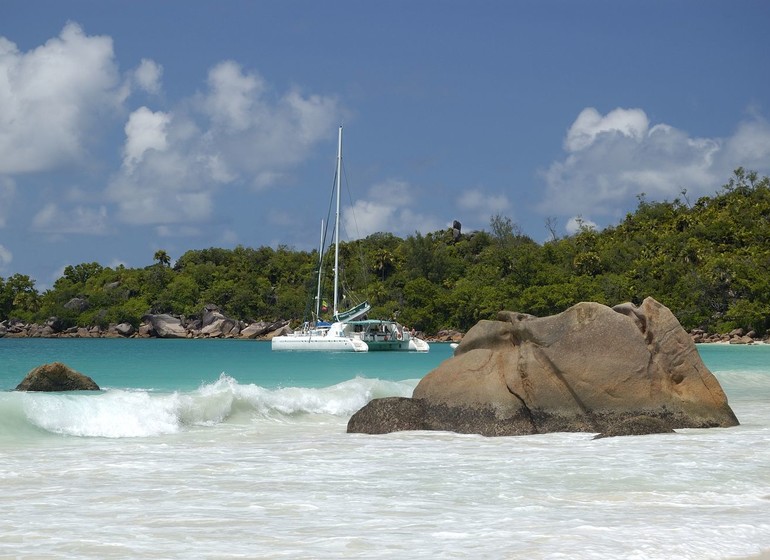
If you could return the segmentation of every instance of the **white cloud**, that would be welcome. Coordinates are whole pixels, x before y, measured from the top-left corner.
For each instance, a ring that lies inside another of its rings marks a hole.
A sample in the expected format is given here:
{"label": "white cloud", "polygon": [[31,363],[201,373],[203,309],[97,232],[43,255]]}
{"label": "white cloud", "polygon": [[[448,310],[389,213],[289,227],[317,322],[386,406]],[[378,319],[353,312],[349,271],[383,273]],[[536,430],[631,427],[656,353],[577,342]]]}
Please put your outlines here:
{"label": "white cloud", "polygon": [[130,224],[176,224],[205,221],[212,215],[214,195],[225,185],[238,184],[254,188],[265,188],[275,185],[298,163],[305,158],[314,144],[327,137],[342,113],[334,98],[314,95],[304,97],[293,89],[282,96],[267,95],[268,86],[258,74],[246,72],[234,62],[226,60],[209,71],[208,89],[167,112],[154,112],[144,107],[131,114],[125,128],[124,165],[111,181],[107,191],[107,198],[118,205],[117,219]]}
{"label": "white cloud", "polygon": [[242,131],[247,129],[256,121],[263,117],[256,109],[259,97],[265,88],[263,79],[256,73],[244,74],[240,66],[232,61],[225,61],[214,67],[209,73],[208,79],[209,93],[203,98],[202,105],[212,122],[225,128],[235,131]]}
{"label": "white cloud", "polygon": [[571,235],[577,233],[582,229],[586,229],[597,230],[598,228],[597,224],[589,220],[584,219],[580,216],[574,216],[569,219],[565,225],[565,229],[567,233]]}
{"label": "white cloud", "polygon": [[663,122],[650,126],[648,116],[640,109],[616,109],[604,116],[590,108],[582,111],[567,132],[564,144],[566,155],[562,160],[553,162],[545,172],[546,190],[539,208],[543,213],[560,216],[592,216],[594,220],[612,223],[636,206],[636,197],[643,193],[653,200],[670,200],[680,195],[683,189],[696,196],[712,193],[729,179],[733,169],[740,166],[767,173],[770,163],[770,126],[762,119],[755,117],[739,126],[730,138],[696,138]]}
{"label": "white cloud", "polygon": [[14,43],[0,36],[0,173],[13,174],[49,170],[65,164],[82,161],[94,136],[92,132],[104,116],[121,103],[122,96],[117,69],[114,59],[112,40],[104,36],[86,36],[77,24],[68,23],[57,37],[51,39],[43,45],[26,53],[20,52]]}
{"label": "white cloud", "polygon": [[725,160],[725,165],[733,164],[733,168],[740,166],[752,170],[767,170],[770,160],[770,124],[760,116],[748,121],[742,122],[732,136],[725,141],[723,152],[720,156]]}
{"label": "white cloud", "polygon": [[463,218],[459,221],[463,222],[468,221],[470,227],[487,228],[491,217],[495,215],[506,215],[510,212],[511,208],[510,202],[506,196],[502,194],[489,194],[484,192],[478,188],[464,191],[457,201],[458,207],[461,211]]}
{"label": "white cloud", "polygon": [[13,258],[13,254],[0,243],[0,270],[12,262]]}
{"label": "white cloud", "polygon": [[[215,194],[225,185],[238,185],[253,189],[269,188],[289,179],[293,167],[303,161],[320,140],[327,139],[343,115],[335,97],[304,93],[296,89],[277,93],[258,73],[247,71],[231,60],[211,67],[205,89],[161,112],[145,106],[131,112],[125,122],[122,166],[110,178],[102,200],[116,208],[115,219],[129,224],[170,225],[197,222],[190,227],[198,228],[212,216]],[[48,171],[74,165],[94,167],[88,151],[112,123],[111,118],[124,114],[124,103],[134,88],[158,95],[162,89],[163,66],[147,58],[121,78],[110,36],[87,36],[79,25],[69,22],[58,36],[25,53],[5,37],[0,37],[0,176]],[[32,225],[40,231],[75,231],[74,218],[81,219],[84,229],[104,230],[102,209],[94,209],[89,200],[69,200],[64,196],[39,210]],[[7,181],[0,182],[0,228],[4,225],[13,191]]]}
{"label": "white cloud", "polygon": [[79,205],[67,209],[63,209],[53,202],[49,202],[34,217],[32,223],[32,229],[39,232],[62,234],[67,233],[100,235],[106,233],[108,228],[106,207],[102,206],[95,208]]}
{"label": "white cloud", "polygon": [[166,225],[160,225],[155,228],[158,237],[168,238],[191,237],[199,236],[203,232],[198,228],[193,226],[183,225],[176,225],[172,226]]}
{"label": "white cloud", "polygon": [[597,137],[602,134],[620,134],[638,141],[642,140],[647,133],[649,126],[649,122],[645,112],[639,109],[624,109],[618,108],[603,116],[594,108],[586,108],[579,115],[568,131],[565,141],[565,149],[569,152],[579,151],[593,144]]}
{"label": "white cloud", "polygon": [[133,75],[135,82],[140,88],[148,93],[157,94],[161,92],[161,79],[163,71],[163,67],[159,64],[152,60],[146,59],[142,59],[140,65],[134,70]]}
{"label": "white cloud", "polygon": [[[117,218],[124,223],[135,225],[175,224],[205,220],[210,217],[213,203],[211,192],[191,190],[201,182],[194,175],[194,170],[186,171],[177,165],[182,162],[162,161],[159,164],[170,164],[166,166],[160,165],[155,168],[163,171],[154,179],[151,173],[142,173],[146,180],[116,182],[111,185],[109,194],[118,204]],[[173,169],[179,169],[178,178],[173,178]],[[190,183],[185,183],[184,178],[190,178]],[[139,179],[135,176],[130,179]]]}
{"label": "white cloud", "polygon": [[124,150],[124,157],[123,164],[131,170],[142,158],[144,153],[151,149],[163,151],[168,145],[166,134],[166,128],[170,120],[170,116],[162,112],[152,112],[147,107],[142,107],[131,114],[125,128],[126,140]]}
{"label": "white cloud", "polygon": [[434,217],[414,212],[411,207],[416,197],[412,193],[413,187],[403,181],[391,180],[374,186],[369,190],[367,199],[361,199],[354,202],[352,210],[343,213],[342,224],[348,238],[362,238],[374,233],[386,231],[401,236],[411,235],[416,231],[425,232],[436,231],[446,226]]}

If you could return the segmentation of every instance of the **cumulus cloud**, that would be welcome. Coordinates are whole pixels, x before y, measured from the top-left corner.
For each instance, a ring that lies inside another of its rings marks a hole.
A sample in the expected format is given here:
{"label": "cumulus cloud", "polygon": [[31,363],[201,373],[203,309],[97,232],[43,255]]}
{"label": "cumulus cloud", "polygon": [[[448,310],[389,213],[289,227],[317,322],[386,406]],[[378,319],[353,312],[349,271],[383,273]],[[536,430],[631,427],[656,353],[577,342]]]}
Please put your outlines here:
{"label": "cumulus cloud", "polygon": [[92,136],[91,132],[105,113],[119,105],[123,98],[114,57],[112,39],[102,36],[86,36],[78,24],[68,23],[58,36],[29,52],[20,52],[15,44],[0,36],[0,173],[13,174],[48,170],[83,159]]}
{"label": "cumulus cloud", "polygon": [[162,112],[153,112],[146,107],[142,107],[131,114],[125,128],[126,139],[124,149],[123,166],[131,170],[141,160],[145,152],[152,149],[162,151],[166,149],[168,145],[166,134],[166,128],[170,120],[170,116]]}
{"label": "cumulus cloud", "polygon": [[247,129],[264,116],[255,111],[260,96],[265,89],[263,79],[256,73],[245,74],[237,63],[230,61],[225,61],[214,67],[209,73],[208,79],[209,91],[201,100],[201,105],[213,124],[223,127],[232,131],[242,131]]}
{"label": "cumulus cloud", "polygon": [[[145,105],[129,113],[124,126],[125,140],[122,150],[122,166],[111,175],[104,193],[89,193],[89,200],[66,201],[66,192],[39,211],[32,224],[39,231],[75,229],[73,225],[63,226],[76,217],[83,221],[82,230],[103,231],[106,212],[114,213],[117,221],[137,225],[167,225],[173,232],[186,231],[178,225],[186,224],[195,229],[212,216],[214,199],[224,186],[235,185],[264,190],[287,180],[294,166],[303,161],[319,141],[326,139],[343,114],[335,97],[305,93],[297,89],[277,92],[256,72],[246,70],[231,60],[212,66],[203,90],[161,111]],[[0,178],[77,166],[93,165],[88,152],[119,116],[125,115],[125,104],[134,89],[157,95],[162,91],[163,67],[153,60],[143,59],[138,66],[120,76],[110,36],[88,36],[77,23],[68,23],[58,36],[25,53],[9,40],[0,36]],[[6,179],[0,183],[0,227],[4,226],[14,187]],[[107,206],[95,208],[89,202],[96,197]]]}
{"label": "cumulus cloud", "polygon": [[587,108],[582,111],[570,128],[565,139],[565,149],[569,152],[575,152],[587,148],[602,134],[618,134],[641,141],[649,129],[649,122],[645,112],[639,109],[615,109],[603,117],[595,108]]}
{"label": "cumulus cloud", "polygon": [[747,169],[766,171],[770,160],[770,124],[763,118],[756,116],[751,120],[740,123],[735,133],[724,142],[724,148],[721,157],[727,166],[731,164],[735,167],[741,166]]}
{"label": "cumulus cloud", "polygon": [[304,96],[294,89],[280,96],[270,92],[265,80],[253,72],[246,72],[236,62],[226,61],[215,65],[209,72],[206,90],[180,104],[169,112],[154,112],[145,107],[131,113],[125,128],[124,163],[107,188],[107,199],[117,204],[119,220],[131,224],[177,224],[206,220],[212,215],[214,196],[223,186],[237,184],[255,188],[264,188],[275,184],[308,154],[313,145],[327,137],[342,114],[334,98],[315,95]]}
{"label": "cumulus cloud", "polygon": [[770,125],[758,116],[740,124],[734,134],[727,138],[698,138],[665,123],[652,124],[642,109],[616,109],[603,116],[592,107],[583,110],[569,128],[564,141],[565,158],[552,163],[544,173],[546,189],[540,208],[541,212],[565,216],[584,215],[608,223],[616,220],[635,205],[635,198],[643,193],[653,200],[670,200],[680,195],[683,189],[695,195],[711,194],[728,179],[734,168],[741,166],[767,173],[770,154]]}
{"label": "cumulus cloud", "polygon": [[343,213],[342,223],[348,238],[362,238],[374,233],[386,231],[401,236],[411,235],[416,231],[425,232],[436,231],[446,226],[433,216],[417,213],[412,210],[414,198],[413,187],[404,181],[396,180],[390,180],[372,187],[367,194],[367,198],[355,201],[351,211]]}
{"label": "cumulus cloud", "polygon": [[161,79],[163,72],[163,67],[154,61],[149,59],[142,59],[139,66],[133,72],[133,77],[137,86],[144,91],[151,94],[158,94],[161,90]]}

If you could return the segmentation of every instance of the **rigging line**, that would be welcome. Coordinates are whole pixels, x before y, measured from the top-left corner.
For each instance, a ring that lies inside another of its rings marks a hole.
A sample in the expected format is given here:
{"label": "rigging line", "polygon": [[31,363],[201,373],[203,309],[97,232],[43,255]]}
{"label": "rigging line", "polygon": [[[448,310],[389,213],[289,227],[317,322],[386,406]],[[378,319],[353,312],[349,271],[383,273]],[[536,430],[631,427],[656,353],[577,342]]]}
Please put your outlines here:
{"label": "rigging line", "polygon": [[350,287],[346,279],[346,271],[344,266],[340,272],[340,281],[344,297],[347,297],[351,302],[353,306],[357,305],[363,301],[363,300],[356,296],[356,295]]}

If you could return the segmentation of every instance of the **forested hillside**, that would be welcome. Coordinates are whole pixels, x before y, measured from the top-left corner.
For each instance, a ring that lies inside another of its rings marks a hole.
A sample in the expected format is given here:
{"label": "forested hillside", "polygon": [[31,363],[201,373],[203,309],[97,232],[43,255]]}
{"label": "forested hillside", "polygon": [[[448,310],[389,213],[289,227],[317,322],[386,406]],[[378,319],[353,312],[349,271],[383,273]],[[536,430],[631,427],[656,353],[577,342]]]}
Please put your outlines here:
{"label": "forested hillside", "polygon": [[[373,304],[372,317],[397,317],[401,323],[432,334],[441,329],[467,330],[480,319],[494,318],[498,310],[509,309],[541,316],[557,313],[580,301],[594,301],[611,305],[652,296],[672,310],[686,329],[702,327],[711,332],[725,332],[738,327],[764,334],[770,325],[770,179],[739,169],[716,195],[691,201],[684,190],[674,201],[650,202],[640,195],[637,209],[615,226],[598,232],[585,226],[574,235],[540,243],[522,234],[507,216],[493,216],[488,231],[464,232],[457,238],[451,229],[401,238],[380,232],[358,241],[340,244],[344,288]],[[238,247],[232,250],[216,248],[187,251],[174,262],[165,251],[155,252],[153,264],[144,268],[109,268],[93,262],[68,266],[50,290],[38,294],[32,279],[19,273],[0,280],[0,320],[13,318],[39,323],[55,315],[65,326],[85,326],[127,322],[137,325],[147,312],[197,316],[205,304],[217,304],[227,316],[248,321],[303,318],[315,294],[318,252],[297,251],[287,247]]]}

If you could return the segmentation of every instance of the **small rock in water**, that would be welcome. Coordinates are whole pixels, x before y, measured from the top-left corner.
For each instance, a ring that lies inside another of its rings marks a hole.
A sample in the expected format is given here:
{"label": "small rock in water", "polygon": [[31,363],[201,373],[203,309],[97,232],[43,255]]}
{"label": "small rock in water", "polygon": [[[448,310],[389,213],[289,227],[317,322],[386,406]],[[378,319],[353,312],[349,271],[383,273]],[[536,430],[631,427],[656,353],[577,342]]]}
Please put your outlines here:
{"label": "small rock in water", "polygon": [[89,377],[76,371],[60,362],[54,362],[54,363],[41,365],[30,371],[24,379],[16,388],[17,391],[39,391],[50,392],[65,391],[88,390],[100,390],[99,386]]}

